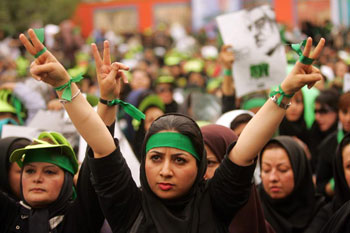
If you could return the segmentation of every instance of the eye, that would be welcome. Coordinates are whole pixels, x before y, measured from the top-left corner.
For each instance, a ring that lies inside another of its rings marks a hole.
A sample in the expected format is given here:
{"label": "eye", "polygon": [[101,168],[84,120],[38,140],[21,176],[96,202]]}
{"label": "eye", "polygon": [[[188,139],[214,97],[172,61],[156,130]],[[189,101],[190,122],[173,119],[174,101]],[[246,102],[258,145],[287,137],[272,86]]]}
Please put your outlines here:
{"label": "eye", "polygon": [[150,157],[150,161],[151,160],[155,162],[162,160],[161,159],[160,155],[158,155],[154,154],[156,155],[151,155]]}
{"label": "eye", "polygon": [[208,160],[207,162],[207,166],[210,167],[212,167],[218,164],[218,162],[213,160]]}
{"label": "eye", "polygon": [[184,164],[188,161],[187,160],[181,157],[176,157],[175,160],[176,163],[179,164]]}
{"label": "eye", "polygon": [[58,173],[57,172],[53,170],[49,169],[47,169],[46,171],[45,169],[45,173],[49,175],[53,175]]}
{"label": "eye", "polygon": [[31,168],[28,168],[23,171],[27,174],[31,174],[35,173],[35,170]]}
{"label": "eye", "polygon": [[289,168],[287,167],[280,167],[278,170],[283,173],[285,173],[289,171]]}

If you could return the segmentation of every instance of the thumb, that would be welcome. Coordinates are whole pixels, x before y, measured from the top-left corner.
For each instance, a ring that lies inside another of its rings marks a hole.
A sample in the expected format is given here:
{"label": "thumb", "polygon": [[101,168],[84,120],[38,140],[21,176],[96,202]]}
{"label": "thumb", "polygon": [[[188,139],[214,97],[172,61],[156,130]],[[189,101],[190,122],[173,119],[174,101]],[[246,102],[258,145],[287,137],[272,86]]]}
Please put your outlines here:
{"label": "thumb", "polygon": [[322,79],[322,75],[319,73],[313,73],[309,74],[302,74],[296,75],[302,80],[304,84],[311,84],[316,82]]}

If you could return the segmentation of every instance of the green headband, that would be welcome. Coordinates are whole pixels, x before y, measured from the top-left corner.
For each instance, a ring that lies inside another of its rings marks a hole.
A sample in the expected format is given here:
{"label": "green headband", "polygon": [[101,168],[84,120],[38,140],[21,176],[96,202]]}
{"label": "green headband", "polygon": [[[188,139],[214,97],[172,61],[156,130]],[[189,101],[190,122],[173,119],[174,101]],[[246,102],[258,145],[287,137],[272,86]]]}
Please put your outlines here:
{"label": "green headband", "polygon": [[34,162],[45,162],[49,163],[54,164],[65,170],[69,172],[73,175],[75,174],[73,166],[68,156],[63,155],[51,150],[43,149],[39,149],[37,150],[31,150],[27,151],[25,156],[24,157],[23,165]]}
{"label": "green headband", "polygon": [[175,148],[186,151],[196,158],[199,162],[200,161],[200,157],[198,155],[189,137],[179,133],[173,132],[160,132],[162,133],[157,133],[151,136],[147,142],[146,147],[146,153],[153,148],[160,147],[170,147]]}

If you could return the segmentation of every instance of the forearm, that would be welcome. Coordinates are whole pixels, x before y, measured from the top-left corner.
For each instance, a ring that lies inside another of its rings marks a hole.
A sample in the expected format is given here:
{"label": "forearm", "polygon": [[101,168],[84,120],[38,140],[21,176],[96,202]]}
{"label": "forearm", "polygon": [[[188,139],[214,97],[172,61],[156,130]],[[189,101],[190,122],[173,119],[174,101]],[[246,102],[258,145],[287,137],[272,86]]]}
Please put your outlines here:
{"label": "forearm", "polygon": [[285,114],[285,110],[277,105],[270,99],[269,99],[253,118],[249,122],[242,132],[238,140],[236,145],[230,153],[229,155],[229,159],[236,164],[242,166],[247,166],[253,163],[257,155],[262,148],[272,136],[276,130],[283,118]]}
{"label": "forearm", "polygon": [[99,102],[98,104],[97,111],[98,114],[103,121],[105,125],[109,126],[115,122],[117,111],[117,106],[108,106]]}
{"label": "forearm", "polygon": [[225,75],[223,80],[222,87],[222,93],[227,96],[235,95],[234,94],[234,87],[233,80],[232,76]]}
{"label": "forearm", "polygon": [[[94,152],[94,156],[98,158],[103,157],[113,152],[116,147],[114,143],[113,139],[103,121],[90,105],[86,99],[83,95],[78,95],[75,99],[70,102],[65,103],[64,106],[72,121],[76,128]],[[78,87],[73,83],[71,88],[73,95],[78,92]],[[57,92],[57,93],[61,99],[62,91]]]}

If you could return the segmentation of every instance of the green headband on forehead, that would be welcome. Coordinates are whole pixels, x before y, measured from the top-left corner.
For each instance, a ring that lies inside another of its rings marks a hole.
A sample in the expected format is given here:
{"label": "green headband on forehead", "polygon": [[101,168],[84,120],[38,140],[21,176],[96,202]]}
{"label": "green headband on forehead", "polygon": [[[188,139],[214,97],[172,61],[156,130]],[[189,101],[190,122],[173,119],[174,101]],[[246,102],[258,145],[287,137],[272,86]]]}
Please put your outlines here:
{"label": "green headband on forehead", "polygon": [[189,137],[179,133],[173,132],[160,132],[162,133],[157,133],[151,136],[147,142],[146,147],[146,153],[153,148],[160,147],[168,147],[175,148],[186,151],[196,158],[200,162],[200,158],[197,153]]}
{"label": "green headband on forehead", "polygon": [[56,165],[61,168],[68,171],[69,172],[73,175],[75,174],[74,169],[69,157],[65,155],[54,152],[51,150],[43,149],[40,149],[36,150],[31,150],[27,151],[24,157],[23,165],[34,162],[45,162],[50,163]]}

